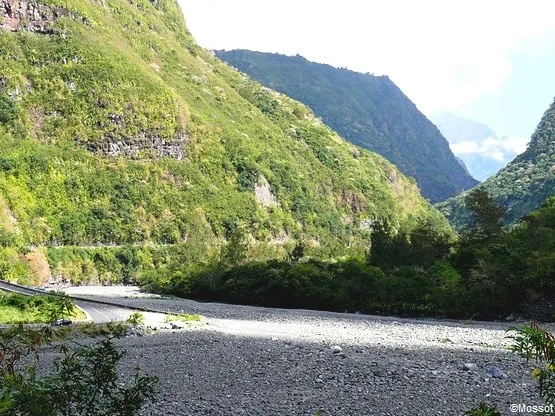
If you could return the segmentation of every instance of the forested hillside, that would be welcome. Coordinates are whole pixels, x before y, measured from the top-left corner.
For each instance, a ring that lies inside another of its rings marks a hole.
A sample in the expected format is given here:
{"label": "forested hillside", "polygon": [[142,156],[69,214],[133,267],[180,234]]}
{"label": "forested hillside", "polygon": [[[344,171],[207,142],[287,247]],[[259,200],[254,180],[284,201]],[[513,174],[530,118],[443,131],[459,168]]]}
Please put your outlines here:
{"label": "forested hillside", "polygon": [[405,174],[415,178],[424,196],[432,202],[442,201],[478,184],[457,161],[445,139],[436,127],[431,123],[387,76],[374,76],[311,62],[300,56],[290,57],[282,55],[239,50],[228,51],[216,51],[217,56],[267,86],[305,103],[327,124],[350,142],[378,153],[392,162]]}
{"label": "forested hillside", "polygon": [[[544,114],[536,130],[526,151],[517,157],[503,169],[479,186],[491,195],[497,202],[505,207],[507,211],[505,222],[513,223],[523,216],[534,210],[538,209],[545,199],[555,195],[555,102]],[[465,194],[441,203],[438,206],[458,229],[468,225],[470,220],[470,213],[464,203]]]}
{"label": "forested hillside", "polygon": [[365,251],[373,223],[385,221],[395,229],[410,229],[421,220],[448,231],[447,222],[422,198],[414,182],[404,177],[391,163],[377,155],[348,143],[316,118],[307,107],[240,74],[197,45],[187,30],[178,4],[171,0],[150,1],[92,0],[45,0],[26,3],[9,0],[0,3],[0,86],[0,246],[0,269],[2,277],[14,280],[45,279],[51,274],[78,280],[117,281],[133,279],[142,271],[158,269],[177,251],[183,261],[203,261],[222,256],[227,241],[246,241],[253,259],[285,258],[301,244],[311,256],[327,258]]}

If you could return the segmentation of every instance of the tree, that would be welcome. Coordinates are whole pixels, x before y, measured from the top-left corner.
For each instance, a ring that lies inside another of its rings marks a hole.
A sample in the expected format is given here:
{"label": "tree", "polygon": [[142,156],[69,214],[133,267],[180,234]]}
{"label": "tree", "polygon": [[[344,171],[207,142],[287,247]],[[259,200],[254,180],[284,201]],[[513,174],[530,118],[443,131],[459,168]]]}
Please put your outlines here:
{"label": "tree", "polygon": [[471,210],[473,218],[473,235],[480,238],[489,239],[494,236],[499,235],[502,231],[502,221],[506,216],[506,212],[505,208],[494,201],[485,189],[481,188],[474,188],[465,198],[465,205]]}
{"label": "tree", "polygon": [[237,223],[226,245],[222,249],[221,261],[224,267],[234,267],[243,265],[247,260],[249,255],[250,243],[249,238],[250,236],[245,225],[241,223]]}

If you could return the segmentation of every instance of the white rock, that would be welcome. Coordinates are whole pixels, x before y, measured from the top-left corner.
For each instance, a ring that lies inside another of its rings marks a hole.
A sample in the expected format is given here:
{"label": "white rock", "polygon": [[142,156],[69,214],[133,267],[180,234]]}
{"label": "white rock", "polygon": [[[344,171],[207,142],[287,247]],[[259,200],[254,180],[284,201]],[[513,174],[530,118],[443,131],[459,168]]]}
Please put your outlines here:
{"label": "white rock", "polygon": [[466,363],[463,365],[463,369],[466,371],[477,371],[478,369],[478,367],[473,363]]}

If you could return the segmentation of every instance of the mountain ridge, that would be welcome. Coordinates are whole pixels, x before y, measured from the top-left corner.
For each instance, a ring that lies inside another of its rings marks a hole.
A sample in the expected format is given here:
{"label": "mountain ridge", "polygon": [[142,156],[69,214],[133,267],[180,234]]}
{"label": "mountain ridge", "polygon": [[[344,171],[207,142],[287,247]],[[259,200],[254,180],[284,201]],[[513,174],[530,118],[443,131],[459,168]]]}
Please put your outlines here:
{"label": "mountain ridge", "polygon": [[373,151],[385,157],[397,166],[406,175],[415,177],[424,195],[433,202],[440,201],[472,187],[478,183],[459,165],[440,132],[387,76],[375,76],[312,62],[299,55],[292,57],[283,55],[239,50],[229,51],[215,51],[216,55],[238,69],[250,75],[266,86],[286,94],[306,104],[321,118],[350,142]]}

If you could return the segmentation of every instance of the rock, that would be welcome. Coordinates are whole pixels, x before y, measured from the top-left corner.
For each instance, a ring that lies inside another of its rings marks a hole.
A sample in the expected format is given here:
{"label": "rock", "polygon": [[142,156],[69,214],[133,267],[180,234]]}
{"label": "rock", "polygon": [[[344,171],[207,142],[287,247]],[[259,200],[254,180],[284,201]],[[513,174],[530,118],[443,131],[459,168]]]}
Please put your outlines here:
{"label": "rock", "polygon": [[493,378],[499,379],[503,379],[507,377],[505,373],[503,371],[496,367],[492,368],[489,372],[491,374]]}
{"label": "rock", "polygon": [[171,327],[171,329],[183,329],[187,328],[187,323],[185,322],[177,321],[173,321],[169,323]]}
{"label": "rock", "polygon": [[145,326],[141,325],[129,325],[124,333],[125,338],[126,337],[141,337],[147,335],[147,329]]}
{"label": "rock", "polygon": [[468,371],[477,371],[478,369],[478,367],[473,363],[465,363],[463,366],[463,370]]}
{"label": "rock", "polygon": [[514,322],[516,319],[514,315],[515,314],[511,314],[509,315],[504,319],[508,322]]}
{"label": "rock", "polygon": [[335,345],[330,348],[333,354],[338,354],[342,352],[344,350],[339,346]]}

